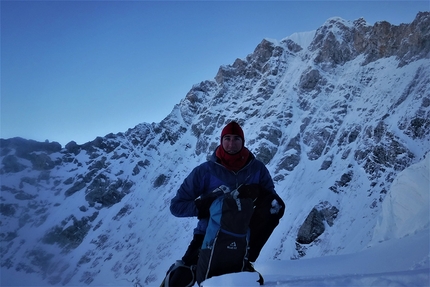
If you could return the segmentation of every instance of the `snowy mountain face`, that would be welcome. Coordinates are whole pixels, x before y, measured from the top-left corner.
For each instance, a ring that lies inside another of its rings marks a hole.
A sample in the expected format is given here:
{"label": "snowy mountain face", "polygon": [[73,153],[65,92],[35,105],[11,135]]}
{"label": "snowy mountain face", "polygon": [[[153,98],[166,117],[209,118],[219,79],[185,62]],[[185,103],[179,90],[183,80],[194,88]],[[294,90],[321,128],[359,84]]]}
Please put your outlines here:
{"label": "snowy mountain face", "polygon": [[[205,161],[219,143],[222,128],[231,120],[237,120],[244,128],[246,146],[266,164],[274,180],[277,191],[286,203],[286,212],[256,263],[352,254],[382,242],[406,237],[429,229],[428,184],[424,192],[408,187],[391,189],[394,180],[403,170],[419,162],[429,161],[425,156],[430,150],[430,13],[422,12],[412,23],[395,26],[383,21],[369,26],[363,18],[352,22],[337,18],[330,19],[316,31],[295,34],[280,41],[264,40],[244,59],[238,59],[231,65],[221,66],[215,78],[196,85],[161,123],[143,123],[123,133],[106,135],[82,145],[71,142],[64,147],[54,142],[37,142],[19,138],[1,139],[0,243],[2,286],[19,285],[75,285],[158,286],[169,266],[185,252],[197,221],[193,218],[174,218],[169,211],[170,200],[188,173],[197,165]],[[417,266],[428,268],[428,248]]]}

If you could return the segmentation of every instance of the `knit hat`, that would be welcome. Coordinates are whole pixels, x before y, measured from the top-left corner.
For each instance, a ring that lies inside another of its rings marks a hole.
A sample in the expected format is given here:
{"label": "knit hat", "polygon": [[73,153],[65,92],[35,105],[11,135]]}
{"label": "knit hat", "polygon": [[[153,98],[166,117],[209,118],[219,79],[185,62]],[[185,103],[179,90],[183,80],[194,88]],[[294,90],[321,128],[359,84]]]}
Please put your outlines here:
{"label": "knit hat", "polygon": [[238,123],[234,121],[232,121],[223,128],[221,135],[221,143],[224,136],[228,134],[237,135],[241,137],[244,144],[244,142],[245,142],[243,130],[242,129]]}

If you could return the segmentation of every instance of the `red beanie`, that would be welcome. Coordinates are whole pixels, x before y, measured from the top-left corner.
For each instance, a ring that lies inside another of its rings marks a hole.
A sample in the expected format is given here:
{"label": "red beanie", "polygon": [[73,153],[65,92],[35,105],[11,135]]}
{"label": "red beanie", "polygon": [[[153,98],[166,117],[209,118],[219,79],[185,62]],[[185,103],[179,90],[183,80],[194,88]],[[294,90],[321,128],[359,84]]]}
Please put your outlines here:
{"label": "red beanie", "polygon": [[237,135],[241,137],[243,141],[243,143],[245,142],[243,130],[242,129],[238,123],[234,121],[232,121],[223,128],[221,135],[221,143],[223,138],[226,134],[228,134]]}

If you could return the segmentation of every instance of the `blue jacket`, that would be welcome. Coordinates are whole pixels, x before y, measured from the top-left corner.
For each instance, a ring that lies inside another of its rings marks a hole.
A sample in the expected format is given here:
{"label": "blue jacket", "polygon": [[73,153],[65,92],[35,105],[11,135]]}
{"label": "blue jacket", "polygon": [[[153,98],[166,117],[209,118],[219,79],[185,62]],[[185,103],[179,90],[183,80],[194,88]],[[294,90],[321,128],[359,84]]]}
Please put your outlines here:
{"label": "blue jacket", "polygon": [[[217,162],[216,150],[212,155],[210,160],[194,168],[191,173],[187,176],[177,192],[176,196],[171,200],[170,210],[173,215],[177,217],[191,217],[199,215],[194,200],[200,196],[210,193],[217,188],[222,185],[228,186],[232,191],[242,184],[261,184],[265,189],[275,193],[273,181],[268,170],[262,162],[256,159],[254,155],[250,152],[250,160],[247,165],[237,172],[229,170]],[[208,223],[208,219],[201,219],[194,230],[194,234],[205,234]]]}

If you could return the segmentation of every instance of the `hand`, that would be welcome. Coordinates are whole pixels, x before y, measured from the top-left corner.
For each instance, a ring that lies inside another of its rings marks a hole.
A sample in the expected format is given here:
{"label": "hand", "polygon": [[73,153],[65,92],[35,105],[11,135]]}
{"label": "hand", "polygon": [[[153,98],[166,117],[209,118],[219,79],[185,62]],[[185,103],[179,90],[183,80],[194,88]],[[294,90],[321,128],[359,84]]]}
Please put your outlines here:
{"label": "hand", "polygon": [[259,196],[262,188],[261,187],[259,184],[251,184],[247,185],[244,185],[240,186],[238,190],[239,194],[238,198],[250,198],[254,200]]}

